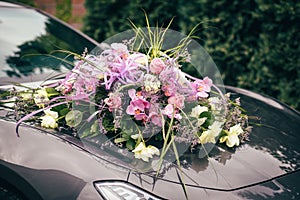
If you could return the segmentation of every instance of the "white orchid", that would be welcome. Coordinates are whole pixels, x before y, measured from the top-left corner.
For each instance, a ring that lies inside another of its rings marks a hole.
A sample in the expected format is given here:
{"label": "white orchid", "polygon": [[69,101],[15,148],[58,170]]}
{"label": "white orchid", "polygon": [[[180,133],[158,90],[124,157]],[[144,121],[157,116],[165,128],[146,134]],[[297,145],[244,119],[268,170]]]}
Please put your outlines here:
{"label": "white orchid", "polygon": [[42,126],[46,128],[51,128],[53,129],[57,127],[58,126],[57,121],[56,123],[58,117],[58,113],[54,111],[51,111],[50,109],[44,110],[45,115],[39,118],[42,119],[41,127]]}
{"label": "white orchid", "polygon": [[238,136],[240,134],[244,132],[240,125],[241,124],[236,124],[235,126],[231,127],[229,131],[225,131],[226,135],[220,138],[220,142],[222,143],[226,141],[226,145],[229,147],[233,147],[234,145],[238,146],[240,143]]}
{"label": "white orchid", "polygon": [[192,109],[190,116],[196,118],[198,118],[199,117],[201,113],[209,111],[207,110],[209,109],[205,106],[202,106],[198,105]]}
{"label": "white orchid", "polygon": [[141,159],[146,162],[148,162],[150,157],[151,158],[152,158],[154,154],[155,155],[159,155],[160,154],[159,150],[156,147],[149,145],[147,148],[143,142],[140,142],[138,146],[131,152],[136,153],[134,154],[135,158],[140,159]]}
{"label": "white orchid", "polygon": [[200,113],[206,112],[208,111],[208,107],[204,106],[202,106],[198,105],[194,107],[191,112],[190,117],[197,118],[197,122],[196,123],[197,127],[199,127],[203,124],[204,124],[207,119],[207,117],[204,117],[200,118],[198,117],[202,114]]}
{"label": "white orchid", "polygon": [[202,144],[209,143],[216,143],[216,142],[215,138],[219,135],[222,130],[222,128],[223,122],[222,122],[214,121],[216,122],[212,122],[214,123],[208,127],[208,130],[204,131],[199,138],[199,142]]}

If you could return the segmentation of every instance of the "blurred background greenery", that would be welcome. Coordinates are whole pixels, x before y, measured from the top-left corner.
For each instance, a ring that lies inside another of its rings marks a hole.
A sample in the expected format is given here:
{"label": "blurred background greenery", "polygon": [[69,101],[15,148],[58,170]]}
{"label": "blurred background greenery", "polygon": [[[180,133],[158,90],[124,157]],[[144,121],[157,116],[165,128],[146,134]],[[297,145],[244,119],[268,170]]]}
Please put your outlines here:
{"label": "blurred background greenery", "polygon": [[[145,1],[139,0],[85,0],[86,13],[83,22],[82,30],[90,36],[100,42],[113,35],[131,28],[128,19],[132,20],[138,26],[146,26],[143,10],[147,13],[153,26],[163,24],[167,25],[173,16],[174,18],[171,28],[186,34],[198,23],[202,22],[196,34],[200,38],[199,42],[208,51],[222,73],[225,84],[240,87],[268,95],[288,104],[300,111],[300,1],[296,0],[216,0],[212,1],[204,0],[175,0],[167,1],[149,0]],[[69,6],[74,0],[57,0],[57,7],[56,16],[65,20],[70,18]],[[34,5],[34,0],[21,0],[25,2]]]}

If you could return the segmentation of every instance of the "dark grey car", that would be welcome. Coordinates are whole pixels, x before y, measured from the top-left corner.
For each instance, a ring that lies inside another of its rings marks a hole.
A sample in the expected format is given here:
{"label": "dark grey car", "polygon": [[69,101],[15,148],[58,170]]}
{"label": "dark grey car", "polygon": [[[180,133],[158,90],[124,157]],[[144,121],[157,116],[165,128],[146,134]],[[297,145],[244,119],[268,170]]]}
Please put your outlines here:
{"label": "dark grey car", "polygon": [[[182,155],[182,176],[178,176],[178,169],[172,162],[164,168],[163,174],[157,177],[155,173],[136,171],[130,164],[130,160],[123,159],[114,152],[100,148],[93,142],[79,139],[64,131],[42,129],[33,125],[25,124],[19,128],[20,138],[16,134],[16,123],[14,110],[1,103],[0,111],[0,199],[140,199],[186,199],[181,182],[185,183],[189,199],[300,199],[300,113],[273,99],[245,90],[232,87],[225,88],[233,94],[240,96],[248,115],[260,118],[259,125],[255,126],[250,136],[250,141],[234,149],[229,149],[222,146],[215,146],[207,157],[200,156],[201,151],[192,154],[188,152]],[[31,84],[37,81],[43,81],[51,77],[60,78],[71,66],[49,56],[29,56],[27,55],[48,54],[62,56],[59,52],[52,52],[58,49],[65,49],[79,53],[86,47],[91,50],[98,43],[54,18],[34,9],[10,3],[0,2],[0,94],[5,94],[7,88],[14,82]],[[73,57],[63,58],[72,61]],[[5,101],[3,96],[1,101]]]}

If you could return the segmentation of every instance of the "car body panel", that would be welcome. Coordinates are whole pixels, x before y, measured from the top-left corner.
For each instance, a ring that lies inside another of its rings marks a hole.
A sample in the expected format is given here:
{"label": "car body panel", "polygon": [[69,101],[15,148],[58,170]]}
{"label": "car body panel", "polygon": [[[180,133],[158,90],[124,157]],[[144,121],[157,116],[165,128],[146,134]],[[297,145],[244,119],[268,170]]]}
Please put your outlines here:
{"label": "car body panel", "polygon": [[[236,96],[241,97],[242,106],[248,111],[248,115],[260,118],[259,124],[254,125],[253,131],[250,136],[250,141],[232,150],[223,146],[215,147],[217,154],[212,154],[209,159],[205,158],[199,159],[195,156],[191,156],[190,164],[186,168],[182,166],[183,179],[189,193],[193,200],[197,196],[201,196],[205,199],[237,199],[246,199],[253,196],[253,199],[280,199],[284,197],[299,198],[300,184],[300,115],[298,111],[294,110],[274,99],[252,92],[238,88],[226,86],[226,90],[232,93],[232,96]],[[159,194],[168,199],[181,199],[185,198],[180,184],[178,180],[178,169],[174,168],[169,168],[163,177],[158,180],[154,180],[154,176],[151,176],[139,173],[132,173],[130,177],[129,181],[140,186],[150,189],[154,188],[154,193]],[[169,193],[164,192],[164,188],[172,188]]]}
{"label": "car body panel", "polygon": [[[187,186],[186,188],[189,199],[196,200],[200,199],[211,200],[216,200],[220,199],[225,200],[251,200],[249,199],[258,200],[280,200],[295,199],[299,199],[300,184],[299,183],[300,172],[298,171],[285,176],[279,177],[275,179],[269,180],[258,184],[229,191],[209,189],[196,187]],[[182,191],[182,186],[179,184],[167,181],[161,180],[156,180],[154,188],[153,190],[153,180],[148,177],[146,178],[142,176],[143,180],[141,186],[146,189],[165,198],[165,199],[180,200],[185,199],[185,195]],[[138,185],[141,177],[136,176],[132,176],[129,180],[131,182]]]}
{"label": "car body panel", "polygon": [[[32,128],[22,126],[20,129],[20,137],[17,137],[15,133],[16,123],[0,120],[0,133],[1,137],[0,144],[0,156],[2,165],[12,170],[29,183],[41,195],[42,199],[76,199],[81,195],[81,191],[89,190],[93,192],[88,195],[94,194],[94,197],[100,198],[98,192],[94,189],[93,182],[96,180],[126,180],[129,172],[129,170],[112,164],[101,159],[87,152],[78,146],[51,134]],[[7,177],[6,182],[11,180]],[[85,194],[83,199],[87,199]]]}
{"label": "car body panel", "polygon": [[[299,140],[297,140],[297,120],[299,120],[299,113],[274,100],[260,95],[256,98],[258,94],[231,87],[231,91],[240,96],[246,108],[256,107],[254,114],[261,117],[266,116],[263,120],[267,125],[254,127],[254,129],[249,142],[233,150],[217,147],[220,154],[214,154],[208,159],[191,158],[191,164],[183,169],[183,179],[191,200],[201,196],[205,199],[214,199],[222,197],[229,199],[247,199],[252,196],[263,199],[264,196],[276,199],[282,196],[297,197],[300,185],[299,162]],[[12,169],[17,169],[18,174],[31,184],[36,183],[33,187],[44,194],[43,198],[54,199],[63,194],[71,199],[92,194],[98,195],[93,186],[93,182],[107,180],[127,181],[157,195],[167,199],[181,199],[185,198],[183,190],[178,177],[178,168],[169,168],[164,176],[157,178],[146,173],[141,173],[129,168],[116,158],[96,148],[89,148],[87,142],[80,146],[80,140],[70,136],[55,134],[24,125],[20,129],[20,137],[16,136],[15,131],[16,123],[1,120],[0,124],[2,128],[0,132],[1,136],[5,135],[5,141],[0,139],[1,164]],[[291,121],[296,120],[293,126],[283,126],[274,128],[274,121],[268,121],[266,113],[269,109],[273,111],[271,115],[274,120],[278,116],[283,116]],[[67,186],[68,190],[59,190],[64,187],[60,183]],[[49,189],[49,184],[56,186]],[[76,190],[83,191],[78,193],[74,192]],[[88,192],[84,195],[84,191],[94,191]],[[45,184],[43,180],[49,180]],[[266,104],[267,99],[270,103]]]}

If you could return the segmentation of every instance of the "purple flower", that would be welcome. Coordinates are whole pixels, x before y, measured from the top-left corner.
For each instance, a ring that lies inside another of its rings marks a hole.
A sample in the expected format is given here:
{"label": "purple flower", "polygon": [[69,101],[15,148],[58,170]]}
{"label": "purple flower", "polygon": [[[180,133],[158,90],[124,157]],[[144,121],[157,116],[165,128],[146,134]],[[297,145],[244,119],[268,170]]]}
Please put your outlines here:
{"label": "purple flower", "polygon": [[177,110],[174,110],[174,106],[170,104],[168,104],[165,108],[162,113],[170,118],[172,118],[174,114],[174,118],[179,119],[179,120],[183,118],[182,117],[181,115],[177,113]]}
{"label": "purple flower", "polygon": [[115,81],[119,81],[123,84],[130,84],[135,83],[142,82],[143,74],[145,70],[138,61],[138,58],[140,58],[140,56],[132,56],[133,54],[132,55],[124,57],[125,56],[119,56],[117,57],[113,60],[108,62],[108,67],[104,76],[104,77],[106,88],[108,91],[110,89],[112,85]]}
{"label": "purple flower", "polygon": [[113,59],[115,57],[120,57],[118,56],[126,57],[129,53],[126,45],[125,45],[121,43],[112,43],[109,47],[108,45],[108,49],[104,50],[102,53],[103,56],[108,56],[109,59]]}
{"label": "purple flower", "polygon": [[161,89],[163,90],[166,96],[173,96],[177,93],[183,94],[188,93],[189,93],[190,87],[189,88],[190,83],[186,78],[184,73],[178,68],[175,66],[168,66],[161,72],[159,76],[159,80],[161,81],[162,85]]}
{"label": "purple flower", "polygon": [[212,81],[212,80],[207,77],[206,77],[202,80],[199,79],[191,83],[191,87],[193,91],[192,94],[193,97],[197,99],[198,98],[206,98],[210,95],[207,93],[211,91]]}
{"label": "purple flower", "polygon": [[64,94],[66,94],[72,91],[73,87],[73,83],[67,82],[65,82],[63,86],[64,86],[64,90],[61,92]]}
{"label": "purple flower", "polygon": [[174,84],[175,83],[170,81],[170,83],[163,86],[162,89],[164,92],[165,96],[171,96],[175,94],[176,94],[177,90],[176,85]]}
{"label": "purple flower", "polygon": [[160,127],[162,127],[162,120],[161,116],[157,113],[150,113],[149,115],[149,119],[150,119],[152,123]]}
{"label": "purple flower", "polygon": [[[162,117],[160,113],[159,115],[159,103],[153,103],[152,101],[151,106],[149,110],[149,120],[151,120],[151,122],[155,125],[160,126],[158,127],[162,127]],[[151,101],[153,100],[152,98]]]}
{"label": "purple flower", "polygon": [[184,106],[184,102],[185,98],[184,96],[179,94],[176,94],[172,96],[168,99],[168,104],[171,104],[176,106],[177,108],[182,109]]}
{"label": "purple flower", "polygon": [[129,106],[127,107],[126,112],[126,113],[130,115],[134,115],[135,119],[138,120],[142,120],[147,121],[148,117],[145,113],[145,110],[150,108],[150,103],[142,96],[141,92],[136,92],[136,90],[132,89],[131,88],[128,92],[129,96],[131,97],[131,101]]}
{"label": "purple flower", "polygon": [[110,93],[109,96],[109,98],[107,98],[103,101],[108,105],[110,113],[113,109],[116,109],[120,107],[121,105],[121,99],[119,95],[118,94]]}

